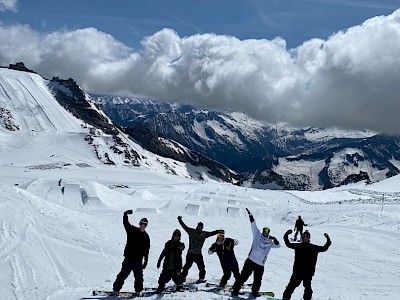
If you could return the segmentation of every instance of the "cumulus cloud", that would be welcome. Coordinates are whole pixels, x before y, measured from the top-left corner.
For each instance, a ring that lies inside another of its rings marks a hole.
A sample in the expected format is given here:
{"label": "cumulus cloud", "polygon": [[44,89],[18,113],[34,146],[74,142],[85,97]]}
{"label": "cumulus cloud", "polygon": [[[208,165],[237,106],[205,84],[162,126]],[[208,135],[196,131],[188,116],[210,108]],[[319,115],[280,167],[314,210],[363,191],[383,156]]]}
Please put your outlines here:
{"label": "cumulus cloud", "polygon": [[17,9],[17,0],[0,0],[0,11],[4,11],[9,10],[16,11]]}
{"label": "cumulus cloud", "polygon": [[143,47],[140,52],[135,52],[110,36],[93,28],[55,32],[48,34],[39,33],[24,25],[0,27],[0,65],[21,61],[45,77],[58,76],[65,78],[72,77],[90,93],[149,97],[174,102],[190,103],[202,107],[222,110],[241,111],[252,117],[270,122],[285,122],[294,126],[337,127],[348,129],[368,129],[389,134],[400,134],[400,126],[397,115],[400,109],[400,9],[390,15],[375,17],[362,24],[334,34],[326,40],[315,39],[307,41],[295,49],[287,50],[284,39],[262,40],[240,40],[234,37],[211,34],[200,34],[182,38],[171,29],[164,29],[142,40]]}

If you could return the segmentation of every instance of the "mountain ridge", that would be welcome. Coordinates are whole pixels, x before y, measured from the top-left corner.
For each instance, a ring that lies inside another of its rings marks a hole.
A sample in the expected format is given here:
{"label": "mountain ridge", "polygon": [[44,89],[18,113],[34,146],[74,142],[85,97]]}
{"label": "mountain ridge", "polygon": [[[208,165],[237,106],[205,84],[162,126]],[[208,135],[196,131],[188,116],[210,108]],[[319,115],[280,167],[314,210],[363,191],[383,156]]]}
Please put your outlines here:
{"label": "mountain ridge", "polygon": [[282,124],[269,124],[252,119],[244,114],[236,112],[218,112],[180,104],[170,104],[159,101],[135,98],[92,95],[97,105],[118,124],[125,127],[134,126],[139,123],[160,134],[217,161],[242,174],[242,184],[262,188],[278,188],[308,190],[320,190],[358,181],[375,182],[399,174],[400,148],[400,137],[388,137],[367,130],[351,131],[337,129],[309,128],[295,128]]}

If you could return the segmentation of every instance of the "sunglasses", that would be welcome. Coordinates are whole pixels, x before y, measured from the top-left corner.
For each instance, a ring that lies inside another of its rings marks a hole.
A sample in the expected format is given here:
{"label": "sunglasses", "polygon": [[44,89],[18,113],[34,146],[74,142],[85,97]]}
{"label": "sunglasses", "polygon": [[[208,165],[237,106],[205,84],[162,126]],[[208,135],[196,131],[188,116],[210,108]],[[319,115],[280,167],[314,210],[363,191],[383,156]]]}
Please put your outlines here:
{"label": "sunglasses", "polygon": [[141,225],[147,226],[147,223],[141,222],[138,224]]}

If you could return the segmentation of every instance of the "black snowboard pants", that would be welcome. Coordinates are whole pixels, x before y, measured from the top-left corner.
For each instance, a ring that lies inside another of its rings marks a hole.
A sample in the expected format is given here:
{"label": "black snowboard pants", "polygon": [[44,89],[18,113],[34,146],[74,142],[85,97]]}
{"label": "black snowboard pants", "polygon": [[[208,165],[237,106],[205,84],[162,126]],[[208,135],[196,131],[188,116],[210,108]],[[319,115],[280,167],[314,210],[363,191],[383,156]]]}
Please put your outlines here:
{"label": "black snowboard pants", "polygon": [[122,267],[113,285],[113,290],[115,291],[119,291],[121,290],[125,280],[126,280],[130,273],[133,272],[135,279],[134,287],[136,292],[141,292],[143,289],[143,269],[142,260],[140,259],[129,259],[125,258],[122,264]]}
{"label": "black snowboard pants", "polygon": [[261,286],[262,277],[264,272],[264,266],[261,266],[255,263],[248,258],[247,258],[244,265],[241,273],[239,279],[236,280],[232,288],[233,292],[237,293],[253,272],[253,277],[252,294],[256,295],[259,291]]}
{"label": "black snowboard pants", "polygon": [[181,275],[175,270],[163,269],[160,275],[158,282],[159,286],[157,287],[161,290],[163,290],[164,289],[166,284],[172,279],[174,283],[178,286],[182,285],[184,281]]}
{"label": "black snowboard pants", "polygon": [[225,286],[230,278],[232,273],[237,281],[240,277],[240,273],[239,268],[237,262],[236,264],[229,266],[222,266],[223,271],[223,275],[220,281],[220,285],[223,286]]}
{"label": "black snowboard pants", "polygon": [[304,290],[303,299],[306,300],[311,300],[313,291],[312,290],[311,285],[312,279],[312,275],[308,273],[293,273],[287,286],[283,294],[283,300],[287,300],[291,299],[291,296],[295,289],[299,286],[301,282],[303,282]]}
{"label": "black snowboard pants", "polygon": [[296,230],[294,237],[294,240],[298,239],[297,238],[298,233],[300,233],[300,238],[302,241],[303,229],[303,228]]}
{"label": "black snowboard pants", "polygon": [[206,272],[205,267],[203,256],[202,254],[196,254],[189,252],[188,252],[186,257],[186,261],[184,266],[182,270],[182,277],[185,278],[187,277],[189,269],[192,267],[193,263],[196,263],[199,270],[199,279],[204,279],[205,277]]}

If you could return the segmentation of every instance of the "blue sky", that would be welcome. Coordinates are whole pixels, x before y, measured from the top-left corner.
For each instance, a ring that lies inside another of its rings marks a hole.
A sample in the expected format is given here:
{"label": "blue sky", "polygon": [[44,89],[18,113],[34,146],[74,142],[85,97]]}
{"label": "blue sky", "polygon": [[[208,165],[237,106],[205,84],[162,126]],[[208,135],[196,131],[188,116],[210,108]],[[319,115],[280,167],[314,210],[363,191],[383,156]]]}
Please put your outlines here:
{"label": "blue sky", "polygon": [[29,24],[34,30],[49,32],[64,29],[72,29],[94,27],[113,36],[122,43],[137,50],[141,48],[140,42],[145,36],[149,36],[164,28],[172,28],[182,37],[196,34],[211,33],[234,36],[240,39],[272,39],[279,36],[286,40],[288,48],[297,47],[303,42],[312,38],[327,38],[334,33],[359,24],[368,19],[378,15],[388,15],[400,6],[395,0],[360,0],[356,1],[340,0],[239,0],[203,0],[199,1],[183,0],[178,1],[174,0],[77,0],[27,0],[23,1],[3,0],[4,3],[14,3],[13,9],[4,9],[0,14],[2,23],[6,25],[21,24]]}
{"label": "blue sky", "polygon": [[392,0],[293,0],[237,1],[216,0],[212,1],[168,0],[149,1],[119,0],[108,1],[96,0],[36,0],[0,0],[0,66],[21,61],[44,77],[74,78],[88,93],[150,98],[179,103],[187,103],[206,108],[244,112],[251,117],[273,123],[282,122],[295,126],[336,127],[347,129],[368,129],[389,134],[400,134],[400,84],[400,2]]}

